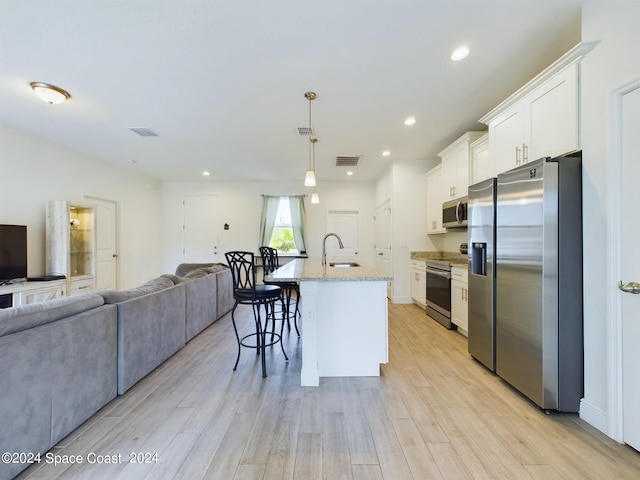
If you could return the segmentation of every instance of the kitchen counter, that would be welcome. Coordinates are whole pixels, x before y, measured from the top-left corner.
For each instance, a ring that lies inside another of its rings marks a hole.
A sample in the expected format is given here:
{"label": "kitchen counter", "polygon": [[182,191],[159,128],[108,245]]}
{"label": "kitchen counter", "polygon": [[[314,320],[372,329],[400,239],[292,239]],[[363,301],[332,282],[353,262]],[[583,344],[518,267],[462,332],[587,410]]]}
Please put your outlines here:
{"label": "kitchen counter", "polygon": [[463,262],[455,261],[451,261],[450,265],[452,266],[450,267],[456,267],[468,269],[468,263],[467,261]]}
{"label": "kitchen counter", "polygon": [[318,261],[297,259],[279,268],[265,278],[269,281],[299,282],[301,295],[301,332],[302,354],[301,386],[319,386],[320,377],[351,376],[380,376],[380,364],[388,362],[388,336],[387,283],[392,277],[370,266],[363,265],[356,267],[331,267]]}
{"label": "kitchen counter", "polygon": [[454,263],[467,263],[469,257],[465,254],[462,254],[458,252],[450,252],[428,251],[412,251],[410,254],[412,260],[426,260],[430,259],[437,260],[449,260],[453,266]]}
{"label": "kitchen counter", "polygon": [[387,275],[379,270],[367,265],[361,263],[356,267],[333,267],[329,266],[329,261],[326,265],[322,265],[320,261],[307,260],[303,259],[297,259],[285,264],[264,278],[268,281],[285,282],[314,280],[321,281],[389,281],[394,278]]}

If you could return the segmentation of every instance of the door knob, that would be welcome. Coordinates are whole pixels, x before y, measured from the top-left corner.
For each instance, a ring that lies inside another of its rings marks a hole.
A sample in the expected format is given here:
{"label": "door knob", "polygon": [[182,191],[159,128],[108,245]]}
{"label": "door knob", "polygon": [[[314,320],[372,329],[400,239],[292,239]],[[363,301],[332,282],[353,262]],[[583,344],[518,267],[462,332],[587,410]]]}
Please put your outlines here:
{"label": "door knob", "polygon": [[113,258],[117,258],[118,256],[119,255],[115,253],[113,254],[112,255]]}
{"label": "door knob", "polygon": [[636,282],[630,282],[623,284],[621,280],[618,286],[620,290],[626,293],[639,294],[640,294],[640,283]]}

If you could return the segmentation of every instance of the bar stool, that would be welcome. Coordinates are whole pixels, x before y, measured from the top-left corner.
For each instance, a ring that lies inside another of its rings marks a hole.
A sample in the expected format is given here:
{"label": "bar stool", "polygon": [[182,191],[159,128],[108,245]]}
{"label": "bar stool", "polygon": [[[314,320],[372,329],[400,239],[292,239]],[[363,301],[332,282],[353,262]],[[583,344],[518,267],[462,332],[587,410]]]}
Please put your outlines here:
{"label": "bar stool", "polygon": [[282,290],[284,301],[284,309],[283,318],[286,318],[288,328],[290,331],[291,305],[291,298],[294,291],[296,293],[295,304],[295,308],[293,314],[294,324],[297,335],[301,336],[297,324],[297,317],[299,313],[299,299],[300,297],[299,286],[297,282],[281,282],[265,280],[265,277],[271,273],[279,267],[278,253],[276,249],[268,246],[262,246],[259,249],[262,260],[263,268],[263,283],[267,285],[274,285],[279,286]]}
{"label": "bar stool", "polygon": [[[263,378],[267,377],[265,357],[265,347],[280,343],[282,352],[286,360],[288,361],[282,342],[282,334],[284,322],[281,326],[280,334],[275,333],[275,325],[272,329],[271,340],[267,342],[267,331],[269,319],[276,322],[273,314],[275,302],[279,300],[283,302],[281,287],[274,285],[256,285],[256,278],[253,252],[234,251],[225,253],[226,260],[231,270],[232,274],[235,304],[232,309],[232,322],[238,343],[238,354],[233,370],[236,370],[240,357],[241,347],[256,349],[256,354],[262,354],[262,373]],[[252,305],[256,329],[256,332],[240,337],[238,331],[235,319],[235,310],[239,304]],[[263,324],[260,312],[261,305],[265,307],[265,318]],[[281,307],[285,311],[284,302]],[[250,341],[255,337],[255,342]]]}

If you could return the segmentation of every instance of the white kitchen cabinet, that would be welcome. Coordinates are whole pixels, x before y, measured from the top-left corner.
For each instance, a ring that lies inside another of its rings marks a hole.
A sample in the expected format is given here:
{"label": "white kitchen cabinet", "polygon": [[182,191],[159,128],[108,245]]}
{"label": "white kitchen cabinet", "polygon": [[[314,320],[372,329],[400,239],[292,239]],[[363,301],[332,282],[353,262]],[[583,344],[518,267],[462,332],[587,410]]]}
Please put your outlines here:
{"label": "white kitchen cabinet", "polygon": [[470,186],[491,177],[495,176],[495,166],[489,154],[488,133],[486,133],[471,144],[471,177]]}
{"label": "white kitchen cabinet", "polygon": [[426,234],[442,234],[447,232],[442,223],[442,205],[444,201],[442,173],[442,165],[438,165],[425,174],[426,217]]}
{"label": "white kitchen cabinet", "polygon": [[482,118],[479,121],[489,126],[489,152],[494,168],[493,174],[486,177],[490,177],[545,156],[560,156],[580,149],[580,109],[579,105],[580,69],[579,62],[586,53],[587,47],[578,45]]}
{"label": "white kitchen cabinet", "polygon": [[426,262],[423,260],[411,260],[411,290],[413,301],[425,309],[426,306]]}
{"label": "white kitchen cabinet", "polygon": [[70,295],[91,291],[95,289],[95,219],[94,208],[74,205],[67,201],[51,201],[46,204],[46,264],[47,274],[62,274],[66,276],[67,282],[66,288]]}
{"label": "white kitchen cabinet", "polygon": [[456,325],[459,332],[465,336],[469,335],[468,334],[468,268],[452,266],[451,271],[452,278],[451,281],[451,322]]}
{"label": "white kitchen cabinet", "polygon": [[467,132],[438,154],[442,161],[443,201],[459,198],[467,195],[470,177],[471,142],[472,143],[486,133],[484,132]]}

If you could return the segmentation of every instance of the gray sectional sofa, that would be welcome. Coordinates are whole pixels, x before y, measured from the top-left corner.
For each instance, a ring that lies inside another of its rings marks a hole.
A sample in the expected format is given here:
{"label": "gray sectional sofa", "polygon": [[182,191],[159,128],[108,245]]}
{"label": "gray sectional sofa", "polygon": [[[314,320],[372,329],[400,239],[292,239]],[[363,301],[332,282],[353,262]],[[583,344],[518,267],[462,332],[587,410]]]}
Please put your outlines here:
{"label": "gray sectional sofa", "polygon": [[[121,395],[179,350],[190,340],[233,308],[233,298],[231,272],[226,266],[218,264],[183,264],[178,267],[175,275],[163,275],[139,287],[124,291],[104,291],[0,310],[0,452],[43,454],[115,397]],[[0,480],[10,479],[29,465],[28,458],[16,455],[15,462],[0,462]]]}
{"label": "gray sectional sofa", "polygon": [[0,465],[0,480],[10,479],[29,465],[29,455],[43,454],[117,395],[117,329],[116,306],[104,305],[103,298],[96,294],[83,294],[42,303],[25,305],[0,311],[0,445],[0,452],[14,454],[8,464],[4,458]]}

